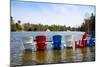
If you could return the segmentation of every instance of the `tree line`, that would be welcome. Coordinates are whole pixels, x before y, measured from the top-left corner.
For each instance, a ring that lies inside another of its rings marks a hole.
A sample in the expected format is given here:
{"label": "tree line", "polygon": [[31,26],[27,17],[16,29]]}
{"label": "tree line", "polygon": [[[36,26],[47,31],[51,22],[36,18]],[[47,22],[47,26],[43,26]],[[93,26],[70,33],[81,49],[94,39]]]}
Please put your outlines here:
{"label": "tree line", "polygon": [[91,32],[95,32],[95,15],[93,15],[93,12],[90,17],[84,19],[83,23],[79,26],[77,27],[72,27],[70,26],[66,27],[66,25],[48,25],[38,24],[34,24],[27,22],[29,23],[24,23],[22,24],[21,20],[17,20],[19,21],[15,22],[12,16],[11,17],[10,21],[11,19],[11,30],[12,32],[17,31],[46,31],[48,29],[51,31],[68,31],[66,30],[74,31],[78,31]]}

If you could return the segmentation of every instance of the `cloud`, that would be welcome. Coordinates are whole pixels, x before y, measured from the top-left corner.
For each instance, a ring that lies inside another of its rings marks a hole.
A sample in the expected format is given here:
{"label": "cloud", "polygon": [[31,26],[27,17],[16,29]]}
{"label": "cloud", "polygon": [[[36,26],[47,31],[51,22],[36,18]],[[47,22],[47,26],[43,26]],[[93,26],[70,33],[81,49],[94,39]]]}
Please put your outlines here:
{"label": "cloud", "polygon": [[37,24],[39,23],[42,24],[46,24],[50,25],[55,24],[61,25],[72,26],[76,26],[80,25],[83,21],[86,13],[93,13],[91,12],[95,13],[95,9],[94,6],[88,6],[78,5],[74,5],[58,4],[44,3],[28,2],[19,1],[15,2],[12,2],[11,7],[11,14],[15,19],[16,20],[22,20],[22,22],[29,22]]}

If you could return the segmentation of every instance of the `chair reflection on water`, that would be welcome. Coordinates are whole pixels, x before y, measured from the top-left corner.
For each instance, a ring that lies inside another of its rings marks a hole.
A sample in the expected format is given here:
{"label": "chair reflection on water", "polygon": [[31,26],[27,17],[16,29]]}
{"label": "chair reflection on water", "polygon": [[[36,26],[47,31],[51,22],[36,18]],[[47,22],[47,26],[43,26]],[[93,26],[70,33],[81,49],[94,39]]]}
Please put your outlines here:
{"label": "chair reflection on water", "polygon": [[37,61],[36,65],[37,64],[44,64],[48,63],[47,51],[46,50],[42,51],[44,50],[40,51],[36,51],[35,56],[35,61]]}
{"label": "chair reflection on water", "polygon": [[46,36],[42,35],[38,35],[40,36],[36,36],[36,46],[37,50],[45,50],[46,48]]}
{"label": "chair reflection on water", "polygon": [[33,64],[32,57],[33,57],[32,54],[32,50],[25,50],[25,51],[22,56],[22,65],[32,65]]}
{"label": "chair reflection on water", "polygon": [[78,52],[78,54],[76,61],[77,60],[82,61],[83,62],[90,61],[94,60],[93,61],[95,60],[92,54],[91,53],[90,49],[92,48],[86,47],[84,48],[78,48],[76,49],[81,52]]}
{"label": "chair reflection on water", "polygon": [[89,59],[90,57],[89,53],[90,55],[89,51],[90,52],[88,47],[86,48],[80,49],[82,54],[82,58],[84,59],[81,60],[85,62],[91,60]]}
{"label": "chair reflection on water", "polygon": [[50,56],[52,56],[51,60],[52,58],[51,63],[60,63],[62,59],[62,57],[61,50],[55,49],[57,50],[53,49],[55,50],[52,50],[52,55]]}
{"label": "chair reflection on water", "polygon": [[72,48],[66,48],[65,50],[64,48],[63,55],[63,62],[73,62],[74,55],[73,50]]}
{"label": "chair reflection on water", "polygon": [[62,36],[60,35],[54,35],[53,38],[53,49],[61,49],[61,42]]}
{"label": "chair reflection on water", "polygon": [[84,48],[76,48],[75,59],[74,57],[74,62],[80,62],[93,61],[95,60],[95,54],[91,54],[95,52],[91,52],[91,48],[90,47],[86,47]]}

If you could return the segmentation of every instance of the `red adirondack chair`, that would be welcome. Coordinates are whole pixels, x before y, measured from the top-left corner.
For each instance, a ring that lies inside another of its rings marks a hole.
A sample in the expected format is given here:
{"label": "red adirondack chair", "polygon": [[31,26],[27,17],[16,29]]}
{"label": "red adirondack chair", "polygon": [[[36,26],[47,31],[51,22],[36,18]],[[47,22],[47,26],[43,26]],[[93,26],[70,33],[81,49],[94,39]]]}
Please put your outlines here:
{"label": "red adirondack chair", "polygon": [[36,36],[36,46],[37,50],[42,50],[46,49],[46,36],[40,35],[42,36]]}
{"label": "red adirondack chair", "polygon": [[85,33],[82,38],[82,43],[85,48],[87,46],[88,34]]}
{"label": "red adirondack chair", "polygon": [[82,40],[76,41],[75,40],[75,44],[76,48],[83,48],[87,46],[88,35],[85,33],[82,38]]}
{"label": "red adirondack chair", "polygon": [[75,41],[75,44],[76,48],[84,48],[84,46],[81,41],[80,39],[79,41]]}

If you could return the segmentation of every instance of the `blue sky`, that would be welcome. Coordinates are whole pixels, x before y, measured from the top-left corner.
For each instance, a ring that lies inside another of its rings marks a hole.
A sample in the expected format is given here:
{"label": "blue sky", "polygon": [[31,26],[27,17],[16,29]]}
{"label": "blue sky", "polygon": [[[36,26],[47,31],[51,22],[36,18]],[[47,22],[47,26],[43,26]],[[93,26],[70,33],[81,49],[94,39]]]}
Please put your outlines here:
{"label": "blue sky", "polygon": [[72,26],[72,27],[74,26],[76,27],[82,24],[84,20],[85,17],[89,17],[91,14],[92,13],[96,14],[95,13],[95,6],[91,6],[87,5],[89,6],[83,5],[85,6],[81,5],[77,5],[61,4],[57,4],[47,3],[31,2],[20,1],[12,0],[11,3],[11,16],[13,17],[15,21],[20,20],[23,22],[21,23],[26,23],[28,22],[36,24],[52,25],[53,24],[61,25]]}

